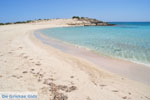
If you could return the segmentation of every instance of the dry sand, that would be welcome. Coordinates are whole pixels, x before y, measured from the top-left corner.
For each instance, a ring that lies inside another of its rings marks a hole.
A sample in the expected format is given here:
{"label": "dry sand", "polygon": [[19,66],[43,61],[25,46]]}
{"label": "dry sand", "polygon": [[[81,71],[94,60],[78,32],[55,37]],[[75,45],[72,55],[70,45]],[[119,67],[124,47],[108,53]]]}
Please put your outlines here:
{"label": "dry sand", "polygon": [[68,26],[67,23],[74,23],[77,21],[70,19],[57,19],[53,20],[47,21],[42,21],[34,23],[10,25],[0,26],[0,47],[1,45],[0,52],[0,92],[22,92],[27,91],[38,92],[38,100],[150,100],[150,85],[135,81],[124,78],[112,73],[100,68],[88,61],[82,58],[79,58],[61,51],[48,45],[44,44],[33,35],[33,32],[38,29],[54,27],[63,27]]}

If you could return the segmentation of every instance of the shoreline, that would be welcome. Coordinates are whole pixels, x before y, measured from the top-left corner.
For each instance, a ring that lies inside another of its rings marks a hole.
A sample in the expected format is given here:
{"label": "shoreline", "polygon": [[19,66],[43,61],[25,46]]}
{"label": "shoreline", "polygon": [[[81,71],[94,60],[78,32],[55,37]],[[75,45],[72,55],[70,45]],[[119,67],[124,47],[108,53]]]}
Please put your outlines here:
{"label": "shoreline", "polygon": [[[124,60],[111,57],[107,56],[104,56],[91,51],[84,48],[79,48],[70,43],[60,40],[53,38],[47,36],[42,33],[38,32],[38,30],[37,29],[34,33],[34,36],[40,40],[45,44],[51,46],[60,50],[65,53],[67,53],[77,57],[82,58],[88,61],[93,63],[98,67],[102,68],[115,74],[120,75],[123,77],[124,77],[135,80],[141,82],[143,82],[147,84],[150,84],[150,77],[149,79],[150,67],[148,66],[146,66],[142,64],[138,64],[133,62]],[[115,66],[120,66],[116,68]]]}
{"label": "shoreline", "polygon": [[[139,82],[125,78],[114,74],[104,69],[98,67],[94,64],[82,58],[71,55],[63,52],[51,46],[44,44],[38,39],[34,35],[34,31],[39,29],[48,28],[59,27],[63,27],[68,26],[66,23],[77,22],[71,19],[60,19],[56,20],[46,21],[35,23],[24,24],[18,25],[13,25],[1,26],[0,29],[1,34],[0,41],[1,48],[0,51],[0,92],[5,92],[9,91],[16,92],[22,92],[26,91],[33,92],[38,92],[38,100],[55,100],[54,97],[60,95],[64,98],[64,96],[68,100],[97,100],[100,98],[104,100],[119,100],[123,99],[140,100],[148,100],[150,97],[150,85]],[[56,88],[55,92],[51,89]],[[65,90],[66,89],[70,89],[69,92]],[[64,90],[62,87],[66,88]]]}
{"label": "shoreline", "polygon": [[[97,55],[112,59],[118,60],[119,61],[123,61],[136,64],[150,68],[150,64],[142,63],[131,60],[126,59],[117,57],[110,56],[108,55],[104,55],[101,53],[91,49],[87,47],[81,46],[67,42],[66,42],[62,40],[57,39],[52,37],[50,37],[39,31],[47,29],[52,29],[50,28],[45,28],[43,29],[37,30],[36,29],[34,33],[38,33],[42,35],[43,35],[44,38],[48,37],[50,39],[56,41],[62,42],[64,44],[68,45],[69,47],[69,45],[74,47],[84,49],[84,50],[88,50],[90,52],[97,54]],[[86,27],[84,26],[65,26],[68,27]],[[59,28],[61,28],[60,26]]]}

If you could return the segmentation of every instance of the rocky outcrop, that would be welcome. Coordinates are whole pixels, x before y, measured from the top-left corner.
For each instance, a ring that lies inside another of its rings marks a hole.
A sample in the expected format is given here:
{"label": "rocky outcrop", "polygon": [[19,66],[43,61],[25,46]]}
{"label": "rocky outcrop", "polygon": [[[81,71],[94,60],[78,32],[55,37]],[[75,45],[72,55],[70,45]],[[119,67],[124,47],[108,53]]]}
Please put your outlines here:
{"label": "rocky outcrop", "polygon": [[[99,20],[101,20],[93,19],[94,18],[82,17],[80,18],[80,17],[79,18],[73,18],[74,20],[76,20],[82,23],[74,23],[72,25],[83,25],[83,26],[114,26],[115,24],[110,24],[110,23],[104,22]],[[71,25],[71,24],[70,25]]]}

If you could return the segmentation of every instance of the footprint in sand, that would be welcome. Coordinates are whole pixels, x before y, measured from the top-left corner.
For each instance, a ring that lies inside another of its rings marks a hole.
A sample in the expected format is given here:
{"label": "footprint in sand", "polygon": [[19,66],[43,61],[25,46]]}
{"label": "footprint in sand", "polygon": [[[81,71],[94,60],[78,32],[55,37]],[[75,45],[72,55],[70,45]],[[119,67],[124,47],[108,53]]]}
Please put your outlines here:
{"label": "footprint in sand", "polygon": [[104,87],[108,85],[101,84],[101,85],[98,86]]}
{"label": "footprint in sand", "polygon": [[28,71],[24,71],[21,73],[25,73],[23,74],[28,73]]}
{"label": "footprint in sand", "polygon": [[43,87],[39,89],[41,90],[41,92],[45,94],[47,94],[49,90],[49,87]]}
{"label": "footprint in sand", "polygon": [[112,90],[112,92],[120,92],[117,90]]}
{"label": "footprint in sand", "polygon": [[44,76],[45,75],[41,74],[41,72],[37,72],[36,74],[35,72],[35,76],[38,78],[38,82],[41,82]]}
{"label": "footprint in sand", "polygon": [[48,78],[50,79],[49,80],[54,81],[56,80],[52,78]]}
{"label": "footprint in sand", "polygon": [[48,84],[55,80],[56,79],[50,78],[46,79],[45,79],[43,83],[44,84]]}
{"label": "footprint in sand", "polygon": [[12,77],[16,77],[16,75],[12,75]]}
{"label": "footprint in sand", "polygon": [[121,98],[126,99],[127,99],[127,96],[125,96]]}
{"label": "footprint in sand", "polygon": [[29,56],[24,56],[25,59],[29,58],[27,57]]}
{"label": "footprint in sand", "polygon": [[69,83],[72,85],[74,85],[74,83],[72,82]]}
{"label": "footprint in sand", "polygon": [[43,77],[43,75],[41,73],[38,78],[38,82],[41,82]]}
{"label": "footprint in sand", "polygon": [[89,97],[85,98],[88,100],[91,100],[91,98]]}
{"label": "footprint in sand", "polygon": [[120,78],[123,80],[124,80],[124,78]]}
{"label": "footprint in sand", "polygon": [[20,76],[12,75],[12,77],[14,77],[18,79],[22,78],[24,76]]}
{"label": "footprint in sand", "polygon": [[22,56],[26,54],[25,53],[22,53],[18,56]]}
{"label": "footprint in sand", "polygon": [[15,70],[19,70],[19,68],[15,68]]}
{"label": "footprint in sand", "polygon": [[42,65],[39,63],[34,64],[37,66],[38,66]]}
{"label": "footprint in sand", "polygon": [[92,81],[93,84],[97,86],[97,83],[94,81]]}
{"label": "footprint in sand", "polygon": [[146,96],[144,97],[147,98],[149,100],[150,100],[150,98]]}
{"label": "footprint in sand", "polygon": [[36,69],[31,69],[29,70],[34,71]]}
{"label": "footprint in sand", "polygon": [[67,96],[62,93],[56,92],[54,92],[53,95],[54,95],[52,100],[67,100],[69,98]]}
{"label": "footprint in sand", "polygon": [[11,50],[9,53],[8,51],[8,54],[12,54]]}
{"label": "footprint in sand", "polygon": [[30,68],[30,73],[33,74],[38,74],[33,71],[36,70],[32,68],[31,70]]}
{"label": "footprint in sand", "polygon": [[50,78],[46,79],[45,79],[43,83],[43,84],[50,85],[51,84],[51,80],[48,79]]}
{"label": "footprint in sand", "polygon": [[32,60],[34,59],[30,59],[28,60]]}
{"label": "footprint in sand", "polygon": [[4,76],[0,75],[0,79],[1,78]]}
{"label": "footprint in sand", "polygon": [[131,95],[130,91],[128,94]]}
{"label": "footprint in sand", "polygon": [[23,47],[18,47],[18,49],[23,49]]}
{"label": "footprint in sand", "polygon": [[70,76],[70,78],[74,78],[74,76]]}

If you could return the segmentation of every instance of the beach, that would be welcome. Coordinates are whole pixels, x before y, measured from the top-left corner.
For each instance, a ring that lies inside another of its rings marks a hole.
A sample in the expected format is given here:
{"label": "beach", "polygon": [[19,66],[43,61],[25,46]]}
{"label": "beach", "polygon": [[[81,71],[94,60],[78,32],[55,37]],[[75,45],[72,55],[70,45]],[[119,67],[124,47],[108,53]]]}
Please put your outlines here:
{"label": "beach", "polygon": [[[35,36],[34,33],[36,30],[48,28],[61,27],[70,27],[69,23],[80,23],[76,20],[70,19],[54,19],[46,21],[39,21],[32,23],[22,24],[18,24],[6,25],[0,26],[0,44],[1,48],[0,49],[0,92],[26,92],[24,91],[37,92],[38,94],[38,99],[41,100],[100,100],[98,99],[105,100],[150,100],[150,86],[148,78],[149,72],[148,68],[142,68],[145,67],[137,63],[138,67],[136,67],[133,63],[119,60],[109,60],[102,58],[99,65],[107,61],[106,63],[111,63],[106,66],[113,66],[110,64],[114,63],[114,68],[110,69],[111,67],[104,68],[100,66],[98,68],[96,63],[89,62],[92,59],[83,59],[85,57],[75,56],[75,54],[64,52],[59,49],[49,45],[42,43],[42,41]],[[129,78],[123,77],[116,72],[120,72],[121,66],[125,67],[130,65],[126,70],[122,70],[121,73],[133,73],[131,72],[137,73],[133,75],[135,75],[139,73],[141,69],[144,70],[140,73],[145,73],[143,77],[138,76],[141,80],[132,79],[132,75],[128,75]],[[115,68],[120,70],[116,71]],[[129,70],[130,68],[135,71]],[[134,66],[133,68],[130,67]]]}

